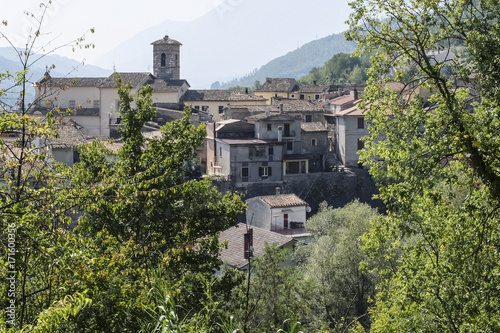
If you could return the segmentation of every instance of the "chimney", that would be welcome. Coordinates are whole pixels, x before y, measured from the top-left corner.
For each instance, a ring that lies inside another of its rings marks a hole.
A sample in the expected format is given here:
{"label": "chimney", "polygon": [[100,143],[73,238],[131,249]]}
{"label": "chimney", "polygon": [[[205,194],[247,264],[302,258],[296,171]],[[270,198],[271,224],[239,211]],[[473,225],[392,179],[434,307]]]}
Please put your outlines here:
{"label": "chimney", "polygon": [[358,92],[356,88],[356,86],[354,86],[353,90],[351,92],[351,96],[353,96],[354,100],[357,100],[358,98]]}
{"label": "chimney", "polygon": [[250,227],[244,235],[244,258],[247,259],[253,257],[253,229],[251,228]]}
{"label": "chimney", "polygon": [[270,110],[266,110],[265,113],[266,117],[269,117],[270,115]]}
{"label": "chimney", "polygon": [[280,195],[281,194],[281,190],[279,186],[275,188],[276,194],[276,195]]}
{"label": "chimney", "polygon": [[282,142],[282,138],[283,134],[282,126],[278,126],[278,142]]}

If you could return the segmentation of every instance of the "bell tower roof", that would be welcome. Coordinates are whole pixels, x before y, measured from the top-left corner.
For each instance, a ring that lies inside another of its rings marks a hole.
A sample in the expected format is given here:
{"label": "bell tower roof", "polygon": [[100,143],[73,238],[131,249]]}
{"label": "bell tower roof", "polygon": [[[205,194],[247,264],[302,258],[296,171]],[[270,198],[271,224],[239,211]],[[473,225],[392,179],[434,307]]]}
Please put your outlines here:
{"label": "bell tower roof", "polygon": [[163,38],[158,40],[151,43],[151,45],[159,45],[163,44],[176,45],[182,45],[181,43],[173,39],[172,39],[167,35],[166,34]]}

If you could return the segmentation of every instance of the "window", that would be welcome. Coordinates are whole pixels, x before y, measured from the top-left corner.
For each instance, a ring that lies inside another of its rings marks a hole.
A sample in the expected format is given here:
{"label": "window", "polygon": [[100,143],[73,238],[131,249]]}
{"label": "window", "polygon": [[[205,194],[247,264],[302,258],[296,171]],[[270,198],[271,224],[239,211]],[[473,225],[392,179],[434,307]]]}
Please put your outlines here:
{"label": "window", "polygon": [[222,147],[219,147],[219,155],[221,158],[222,154]]}
{"label": "window", "polygon": [[75,108],[76,106],[76,101],[74,100],[69,100],[69,108]]}
{"label": "window", "polygon": [[219,106],[218,109],[218,113],[221,114],[224,112],[224,107],[223,106]]}
{"label": "window", "polygon": [[259,167],[259,176],[262,177],[267,177],[272,176],[272,168],[267,166],[263,166]]}
{"label": "window", "polygon": [[93,103],[93,108],[99,109],[100,107],[100,100],[94,100]]}
{"label": "window", "polygon": [[295,95],[293,94],[291,94],[291,98],[294,99],[295,99]]}
{"label": "window", "polygon": [[272,124],[267,124],[267,131],[272,131]]}
{"label": "window", "polygon": [[289,141],[286,143],[286,147],[287,151],[292,151],[293,149],[293,142]]}
{"label": "window", "polygon": [[247,167],[242,167],[242,177],[248,177],[249,175],[249,168]]}
{"label": "window", "polygon": [[268,155],[271,156],[274,154],[274,147],[269,147],[268,150]]}
{"label": "window", "polygon": [[289,137],[290,135],[290,124],[284,124],[284,131],[283,135],[286,137]]}
{"label": "window", "polygon": [[358,139],[357,142],[357,149],[360,150],[364,148],[364,141],[360,139]]}
{"label": "window", "polygon": [[285,213],[283,216],[283,225],[284,229],[288,229],[288,214]]}
{"label": "window", "polygon": [[207,111],[209,107],[207,106],[202,106],[202,111]]}
{"label": "window", "polygon": [[165,67],[166,65],[166,57],[165,53],[162,53],[161,56],[161,67]]}
{"label": "window", "polygon": [[363,117],[359,117],[358,119],[357,117],[357,128],[360,129],[364,129],[364,119]]}
{"label": "window", "polygon": [[313,146],[317,146],[317,139],[313,138],[311,141],[311,145]]}
{"label": "window", "polygon": [[300,100],[304,100],[305,99],[305,95],[304,94],[300,94]]}
{"label": "window", "polygon": [[308,122],[312,122],[312,115],[306,115],[305,117],[305,121]]}
{"label": "window", "polygon": [[315,97],[316,100],[319,100],[320,99],[320,95],[318,94],[316,94]]}
{"label": "window", "polygon": [[251,147],[250,146],[249,153],[250,158],[257,157],[265,157],[265,146],[257,146],[259,145]]}

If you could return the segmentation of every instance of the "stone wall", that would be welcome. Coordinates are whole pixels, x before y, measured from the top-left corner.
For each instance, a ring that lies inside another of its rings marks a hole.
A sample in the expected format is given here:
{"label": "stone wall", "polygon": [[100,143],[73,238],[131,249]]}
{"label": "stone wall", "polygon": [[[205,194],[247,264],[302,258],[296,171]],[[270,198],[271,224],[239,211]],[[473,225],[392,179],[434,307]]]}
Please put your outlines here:
{"label": "stone wall", "polygon": [[233,183],[229,182],[219,181],[214,182],[220,192],[224,192],[234,190],[242,194],[243,200],[245,200],[256,196],[276,194],[276,187],[280,186],[281,194],[294,193],[309,204],[311,208],[311,212],[307,214],[307,219],[317,212],[321,202],[326,201],[330,207],[339,208],[356,199],[366,203],[375,208],[378,208],[380,212],[384,212],[385,208],[383,204],[380,200],[374,200],[373,197],[378,191],[373,180],[367,170],[354,168],[350,169],[345,168],[344,171],[289,175],[285,176],[283,182],[270,182],[250,183],[244,188],[235,188]]}

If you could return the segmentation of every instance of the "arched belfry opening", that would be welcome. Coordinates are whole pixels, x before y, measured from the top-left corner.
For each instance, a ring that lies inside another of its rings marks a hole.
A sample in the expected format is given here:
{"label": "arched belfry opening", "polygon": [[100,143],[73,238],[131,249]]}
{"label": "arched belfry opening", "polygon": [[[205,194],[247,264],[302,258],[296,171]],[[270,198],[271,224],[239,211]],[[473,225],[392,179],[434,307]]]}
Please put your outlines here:
{"label": "arched belfry opening", "polygon": [[182,44],[166,35],[165,37],[152,43],[153,47],[153,73],[157,78],[161,78],[165,80],[180,80],[180,47]]}

